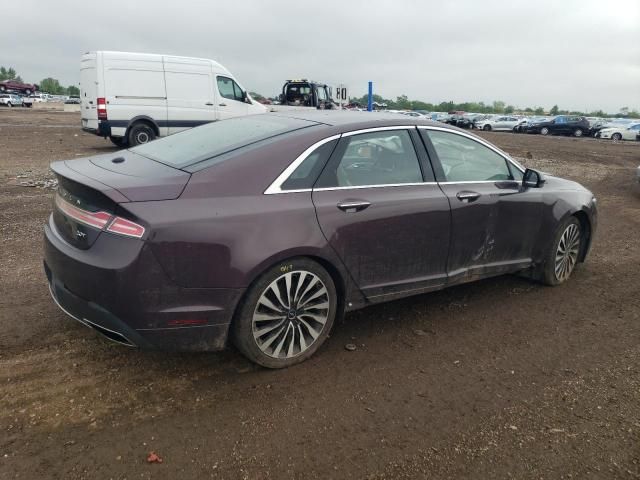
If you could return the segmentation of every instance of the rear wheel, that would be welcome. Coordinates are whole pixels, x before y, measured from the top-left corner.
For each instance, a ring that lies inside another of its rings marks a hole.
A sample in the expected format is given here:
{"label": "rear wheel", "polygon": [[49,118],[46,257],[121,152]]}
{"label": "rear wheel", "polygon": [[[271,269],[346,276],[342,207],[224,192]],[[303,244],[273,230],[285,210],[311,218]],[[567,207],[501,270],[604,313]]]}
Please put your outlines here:
{"label": "rear wheel", "polygon": [[124,148],[127,146],[127,141],[125,137],[115,137],[111,136],[113,137],[109,137],[110,141],[115,145],[119,147]]}
{"label": "rear wheel", "polygon": [[622,140],[622,136],[621,134],[616,132],[617,133],[612,134],[611,139],[615,141],[619,141]]}
{"label": "rear wheel", "polygon": [[554,286],[566,282],[569,278],[577,264],[582,241],[582,229],[579,220],[575,217],[571,216],[562,223],[557,230],[553,243],[547,255],[544,266],[543,273],[543,281],[548,285]]}
{"label": "rear wheel", "polygon": [[541,127],[540,133],[543,135],[548,135],[549,133],[549,129],[547,127],[543,127],[542,129]]}
{"label": "rear wheel", "polygon": [[328,336],[334,321],[338,304],[335,286],[331,277],[324,268],[312,260],[304,258],[294,258],[277,265],[265,272],[248,291],[233,323],[232,332],[235,345],[251,361],[268,368],[283,368],[302,362],[314,354]]}
{"label": "rear wheel", "polygon": [[582,137],[583,135],[583,130],[579,128],[574,131],[574,136],[577,137]]}
{"label": "rear wheel", "polygon": [[132,126],[129,131],[128,138],[128,145],[134,146],[147,143],[154,140],[156,138],[156,134],[153,128],[149,125],[145,123],[139,123]]}

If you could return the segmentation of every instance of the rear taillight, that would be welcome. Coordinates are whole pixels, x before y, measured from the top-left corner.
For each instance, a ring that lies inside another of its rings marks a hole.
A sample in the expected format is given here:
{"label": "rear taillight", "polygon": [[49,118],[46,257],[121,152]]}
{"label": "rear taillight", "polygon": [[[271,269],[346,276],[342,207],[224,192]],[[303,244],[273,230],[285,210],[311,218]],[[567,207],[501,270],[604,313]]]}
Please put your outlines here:
{"label": "rear taillight", "polygon": [[104,211],[92,212],[76,207],[65,200],[59,195],[55,195],[55,203],[59,210],[72,219],[82,224],[101,230],[105,230],[111,233],[137,238],[141,238],[144,234],[146,228],[136,223],[121,217],[115,216]]}
{"label": "rear taillight", "polygon": [[111,222],[107,228],[107,231],[133,237],[140,238],[142,237],[146,229],[140,225],[133,222],[120,217],[115,217],[113,221]]}
{"label": "rear taillight", "polygon": [[108,119],[107,112],[107,107],[106,98],[102,97],[98,98],[97,99],[97,109],[98,119],[102,120],[106,120]]}

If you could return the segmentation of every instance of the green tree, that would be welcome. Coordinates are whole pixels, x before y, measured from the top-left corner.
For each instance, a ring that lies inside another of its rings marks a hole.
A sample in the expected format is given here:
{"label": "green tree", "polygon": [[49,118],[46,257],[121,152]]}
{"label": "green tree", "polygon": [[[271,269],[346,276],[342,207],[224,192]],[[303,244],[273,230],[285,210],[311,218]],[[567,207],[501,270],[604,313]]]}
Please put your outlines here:
{"label": "green tree", "polygon": [[397,97],[395,104],[396,108],[404,110],[407,110],[411,108],[411,103],[406,95],[402,95]]}
{"label": "green tree", "polygon": [[535,115],[544,115],[544,109],[541,107],[537,107],[534,111]]}
{"label": "green tree", "polygon": [[509,106],[505,107],[504,112],[506,114],[511,114],[515,111],[515,107],[511,105],[507,105]]}
{"label": "green tree", "polygon": [[551,108],[550,113],[551,115],[555,115],[554,116],[559,114],[559,109],[557,105],[555,105]]}
{"label": "green tree", "polygon": [[78,96],[80,95],[80,91],[78,87],[74,85],[71,85],[67,87],[66,91],[67,95]]}
{"label": "green tree", "polygon": [[39,85],[41,91],[52,94],[56,95],[60,95],[65,93],[65,88],[61,86],[58,80],[49,77],[42,80]]}
{"label": "green tree", "polygon": [[505,106],[505,102],[501,101],[494,101],[493,104],[493,109],[495,113],[504,113]]}
{"label": "green tree", "polygon": [[16,72],[12,67],[6,68],[3,66],[1,67],[0,68],[0,81],[7,80],[11,80],[16,79],[14,80],[22,81],[22,79],[18,76]]}

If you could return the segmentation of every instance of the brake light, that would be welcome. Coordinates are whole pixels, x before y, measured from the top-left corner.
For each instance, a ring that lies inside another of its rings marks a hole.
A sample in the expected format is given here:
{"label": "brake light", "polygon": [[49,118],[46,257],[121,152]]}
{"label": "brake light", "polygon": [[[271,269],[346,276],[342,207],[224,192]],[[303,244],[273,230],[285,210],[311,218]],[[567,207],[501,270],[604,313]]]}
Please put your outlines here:
{"label": "brake light", "polygon": [[108,118],[107,113],[107,109],[106,98],[102,97],[98,98],[97,99],[97,109],[98,119],[103,120],[107,120]]}
{"label": "brake light", "polygon": [[137,238],[141,238],[145,232],[145,228],[140,225],[133,222],[120,217],[116,217],[110,224],[107,228],[107,231]]}
{"label": "brake light", "polygon": [[109,232],[136,238],[141,238],[144,234],[146,228],[136,223],[121,217],[115,216],[103,211],[92,212],[76,207],[65,200],[59,195],[55,195],[55,203],[59,210],[69,217],[78,222],[101,230],[105,230]]}
{"label": "brake light", "polygon": [[69,217],[80,223],[97,228],[101,230],[108,224],[112,217],[109,213],[101,211],[97,212],[91,212],[78,208],[67,202],[58,195],[56,195],[55,200],[56,206]]}

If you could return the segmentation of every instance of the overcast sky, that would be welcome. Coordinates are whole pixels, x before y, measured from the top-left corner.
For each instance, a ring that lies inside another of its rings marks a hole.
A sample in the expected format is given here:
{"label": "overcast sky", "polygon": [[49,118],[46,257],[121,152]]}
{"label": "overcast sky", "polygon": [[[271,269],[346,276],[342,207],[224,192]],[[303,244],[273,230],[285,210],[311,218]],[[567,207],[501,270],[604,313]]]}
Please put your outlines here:
{"label": "overcast sky", "polygon": [[211,58],[224,64],[247,89],[271,96],[279,92],[285,78],[308,77],[333,85],[344,82],[355,97],[365,93],[369,79],[374,82],[374,92],[390,99],[405,93],[410,98],[435,103],[443,101],[491,101],[499,99],[518,107],[558,105],[562,109],[619,111],[624,105],[640,111],[640,0],[481,0],[420,1],[416,0],[267,1],[209,1],[113,0],[97,2],[64,0],[23,0],[2,5],[0,65],[13,66],[25,80],[36,82],[50,75],[65,85],[78,84],[80,54],[92,50],[114,50],[171,54]]}

